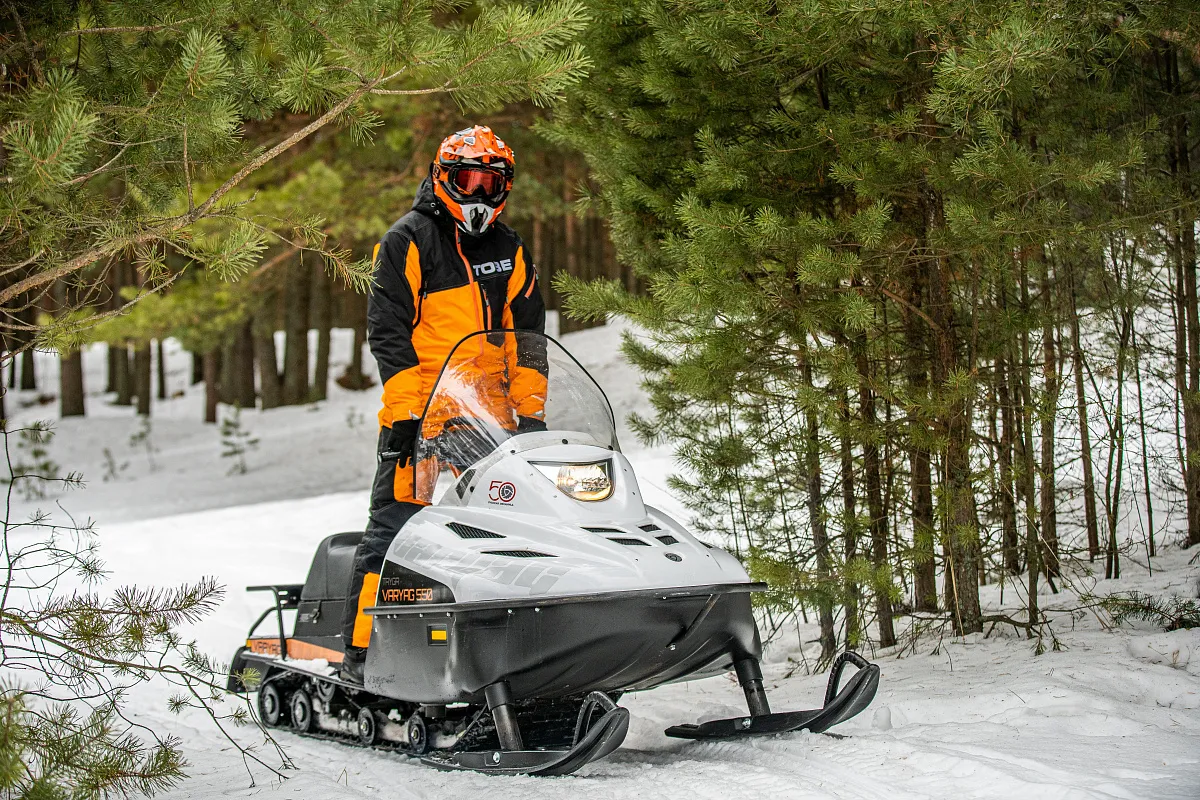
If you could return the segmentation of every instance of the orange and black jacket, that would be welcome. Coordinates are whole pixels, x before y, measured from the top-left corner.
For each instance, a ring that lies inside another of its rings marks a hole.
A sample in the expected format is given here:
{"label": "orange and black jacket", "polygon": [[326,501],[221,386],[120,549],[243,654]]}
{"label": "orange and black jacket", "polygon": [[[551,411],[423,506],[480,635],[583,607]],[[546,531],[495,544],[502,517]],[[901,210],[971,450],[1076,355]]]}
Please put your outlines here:
{"label": "orange and black jacket", "polygon": [[[381,426],[390,428],[394,420],[420,419],[446,357],[461,339],[478,331],[510,329],[544,332],[545,309],[534,268],[517,233],[502,223],[496,222],[480,237],[463,234],[434,194],[428,178],[421,185],[412,210],[395,223],[376,246],[373,259],[374,275],[368,310],[368,337],[383,383],[383,407],[378,415]],[[497,358],[480,358],[481,371],[504,370],[507,361],[515,374],[505,379],[507,401],[514,415],[541,418],[544,409],[545,375],[535,370],[517,370],[515,359],[505,359],[501,342]],[[398,475],[397,500],[405,493]]]}

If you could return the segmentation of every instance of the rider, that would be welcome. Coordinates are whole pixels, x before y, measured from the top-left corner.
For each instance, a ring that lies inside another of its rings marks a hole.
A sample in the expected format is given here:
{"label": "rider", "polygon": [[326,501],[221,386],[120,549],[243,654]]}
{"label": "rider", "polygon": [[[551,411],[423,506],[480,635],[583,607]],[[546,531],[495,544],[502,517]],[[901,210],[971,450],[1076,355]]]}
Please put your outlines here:
{"label": "rider", "polygon": [[[413,458],[419,422],[444,361],[458,342],[476,331],[511,329],[544,332],[545,310],[535,270],[517,233],[498,220],[513,184],[514,152],[486,126],[474,126],[444,138],[410,211],[397,221],[375,247],[368,317],[369,344],[379,367],[383,390],[378,447],[380,459],[371,495],[369,523],[357,551],[343,621],[344,658],[340,677],[361,684],[372,619],[362,611],[374,604],[385,553],[402,526],[427,503],[414,494]],[[506,335],[500,334],[499,358],[477,358],[481,378],[494,380],[503,371],[510,416],[519,432],[543,429],[545,372],[519,356],[504,358]]]}

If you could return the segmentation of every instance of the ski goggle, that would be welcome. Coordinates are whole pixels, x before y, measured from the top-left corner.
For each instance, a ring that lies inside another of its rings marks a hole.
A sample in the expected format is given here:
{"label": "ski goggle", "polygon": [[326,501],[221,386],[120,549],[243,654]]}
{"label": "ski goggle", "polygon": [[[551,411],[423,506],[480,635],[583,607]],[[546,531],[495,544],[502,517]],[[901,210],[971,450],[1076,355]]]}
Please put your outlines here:
{"label": "ski goggle", "polygon": [[498,194],[505,189],[507,182],[506,176],[500,172],[495,170],[481,167],[452,167],[449,172],[449,178],[454,187],[462,194],[468,196],[479,194],[490,196]]}

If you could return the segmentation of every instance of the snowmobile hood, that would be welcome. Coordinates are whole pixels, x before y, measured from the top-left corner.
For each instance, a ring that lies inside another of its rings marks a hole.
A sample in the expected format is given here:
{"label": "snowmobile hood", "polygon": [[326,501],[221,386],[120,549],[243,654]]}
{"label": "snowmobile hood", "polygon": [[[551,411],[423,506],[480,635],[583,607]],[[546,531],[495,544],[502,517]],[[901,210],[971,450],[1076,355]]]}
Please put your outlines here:
{"label": "snowmobile hood", "polygon": [[430,504],[409,520],[388,551],[379,584],[378,606],[416,606],[584,596],[603,593],[750,584],[746,571],[727,551],[701,543],[679,522],[646,505],[632,465],[618,448],[614,415],[604,392],[586,370],[554,339],[532,331],[493,331],[465,337],[449,355],[421,418],[413,468],[415,498]]}

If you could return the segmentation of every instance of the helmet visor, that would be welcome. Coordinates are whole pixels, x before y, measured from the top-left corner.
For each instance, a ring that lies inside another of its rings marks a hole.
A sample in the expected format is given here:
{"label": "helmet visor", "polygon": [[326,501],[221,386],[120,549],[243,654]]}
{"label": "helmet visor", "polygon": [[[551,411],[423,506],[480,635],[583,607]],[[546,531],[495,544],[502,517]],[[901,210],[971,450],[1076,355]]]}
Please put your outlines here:
{"label": "helmet visor", "polygon": [[469,196],[480,194],[487,196],[495,195],[504,190],[507,182],[505,176],[496,170],[480,167],[457,167],[450,170],[450,180],[458,191],[464,195]]}

